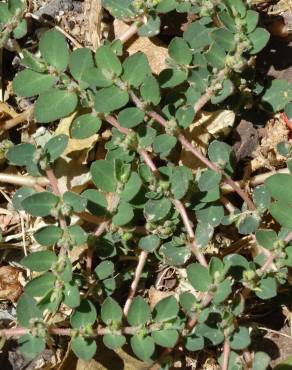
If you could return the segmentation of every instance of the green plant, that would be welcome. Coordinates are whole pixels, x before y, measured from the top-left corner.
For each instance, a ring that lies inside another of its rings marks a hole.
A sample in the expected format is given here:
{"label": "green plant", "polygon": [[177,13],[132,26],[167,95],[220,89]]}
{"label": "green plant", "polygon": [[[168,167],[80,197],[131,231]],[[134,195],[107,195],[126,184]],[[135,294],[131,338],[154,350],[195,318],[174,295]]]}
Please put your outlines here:
{"label": "green plant", "polygon": [[[34,237],[41,249],[23,258],[22,266],[38,274],[24,287],[24,292],[17,304],[18,328],[0,330],[3,339],[18,335],[20,352],[31,359],[44,350],[48,336],[61,335],[70,337],[72,350],[81,359],[90,359],[97,352],[96,337],[102,335],[104,344],[111,350],[122,346],[128,341],[137,357],[164,369],[170,366],[168,353],[180,343],[187,352],[199,351],[208,346],[223,347],[223,354],[217,358],[223,369],[244,369],[244,364],[240,354],[248,348],[252,339],[248,325],[242,322],[247,296],[254,295],[262,301],[276,297],[279,286],[286,284],[289,270],[292,265],[292,189],[292,174],[274,174],[262,185],[256,187],[251,195],[232,179],[233,171],[232,147],[218,140],[211,141],[206,156],[187,140],[185,132],[201,109],[208,103],[215,109],[227,105],[237,110],[261,95],[264,108],[271,111],[281,111],[292,99],[292,86],[284,81],[275,81],[264,91],[255,82],[253,74],[253,56],[266,46],[269,36],[265,29],[258,27],[258,14],[242,1],[186,1],[166,0],[158,1],[104,0],[104,5],[113,16],[134,22],[129,32],[112,42],[106,41],[95,53],[85,48],[70,50],[63,35],[53,29],[43,34],[39,44],[40,58],[26,51],[22,63],[26,68],[17,74],[13,82],[14,94],[24,97],[35,97],[33,118],[40,124],[47,124],[77,112],[70,129],[71,138],[86,139],[110,126],[112,134],[105,145],[106,157],[93,161],[89,167],[93,185],[80,194],[70,191],[61,193],[53,167],[67,147],[69,138],[65,135],[54,135],[38,146],[33,140],[15,145],[5,150],[5,156],[11,165],[20,166],[30,175],[36,178],[35,182],[16,191],[13,200],[14,207],[34,217],[44,217],[48,225],[36,230]],[[181,38],[177,37],[170,41],[168,67],[157,77],[153,75],[146,56],[141,52],[128,56],[122,63],[123,43],[136,31],[142,36],[153,36],[159,32],[160,22],[159,13],[172,11],[197,13],[200,19],[190,24]],[[186,267],[186,288],[177,296],[170,296],[158,302],[152,312],[145,298],[136,295],[137,286],[147,265],[157,259],[168,265]],[[206,248],[219,225],[234,225],[240,235],[255,235],[260,252],[253,260],[238,254],[228,254],[223,258],[210,254]],[[123,307],[113,297],[116,293],[116,270],[120,255],[137,256],[137,269],[129,274],[132,281],[128,297]],[[174,152],[177,147],[185,149],[202,162],[202,169],[194,172],[189,168],[179,164]],[[75,246],[88,244],[86,269],[73,267],[68,254]],[[45,312],[56,314],[64,305],[72,310],[68,327],[57,327],[45,318]],[[236,208],[222,195],[222,183],[228,184],[240,199]],[[266,354],[258,352],[253,357],[253,369],[267,369],[269,360]],[[76,217],[98,221],[96,232],[89,232],[76,221]],[[266,228],[264,218],[270,215],[282,226],[279,232]],[[36,181],[41,176],[46,176],[49,187],[45,190]],[[167,348],[159,356],[157,347]]]}
{"label": "green plant", "polygon": [[24,15],[26,11],[26,6],[24,1],[20,0],[9,0],[8,3],[1,2],[0,7],[0,29],[1,27],[0,36],[0,45],[1,49],[4,46],[9,45],[9,38],[17,39],[21,38],[26,34],[27,30],[27,24],[25,19],[23,19]]}

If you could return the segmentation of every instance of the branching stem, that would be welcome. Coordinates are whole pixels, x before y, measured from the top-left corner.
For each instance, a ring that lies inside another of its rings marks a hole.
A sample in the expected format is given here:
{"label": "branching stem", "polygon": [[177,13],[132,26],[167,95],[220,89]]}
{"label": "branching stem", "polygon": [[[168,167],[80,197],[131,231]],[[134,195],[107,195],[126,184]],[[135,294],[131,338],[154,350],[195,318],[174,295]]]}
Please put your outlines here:
{"label": "branching stem", "polygon": [[[6,338],[19,337],[26,334],[30,332],[30,330],[26,328],[21,327],[17,327],[15,328],[5,329],[1,329],[0,332],[0,338]],[[72,332],[70,328],[49,327],[47,330],[49,334],[59,336],[71,336]],[[93,330],[93,332],[91,336],[92,337],[102,336],[108,333],[109,333],[109,329],[107,327],[103,327],[99,326],[98,328]],[[139,331],[139,326],[138,328],[129,326],[130,327],[124,327],[120,329],[121,333],[124,334],[128,335],[132,335]],[[151,329],[151,324],[150,327]]]}
{"label": "branching stem", "polygon": [[229,185],[230,185],[235,192],[243,199],[251,210],[255,210],[256,208],[253,202],[250,198],[248,194],[233,180],[220,168],[210,161],[196,148],[181,134],[178,137],[178,138],[184,148],[189,151],[204,164],[210,169],[215,171],[219,173],[224,177],[224,181]]}
{"label": "branching stem", "polygon": [[[177,137],[182,146],[188,151],[189,151],[207,167],[210,169],[215,171],[221,174],[224,178],[224,180],[248,205],[249,209],[253,210],[256,208],[253,202],[247,193],[233,180],[220,168],[212,162],[187,140],[183,134],[179,133]],[[151,110],[146,112],[149,116],[166,129],[168,123],[166,119],[165,119],[158,113]],[[141,100],[137,96],[134,92],[130,92],[131,99],[137,107],[141,107],[143,104]]]}
{"label": "branching stem", "polygon": [[[192,225],[184,206],[181,201],[177,200],[173,200],[173,203],[177,209],[181,216],[183,222],[185,226],[190,239],[190,243],[189,245],[190,249],[200,263],[204,266],[208,265],[206,260],[204,256],[200,251],[197,246],[195,242],[195,235],[193,231]],[[145,162],[150,169],[154,174],[154,175],[158,176],[158,170],[156,166],[146,151],[140,148],[138,151],[143,158]],[[122,133],[126,135],[132,132],[132,130],[122,127],[116,119],[115,117],[111,116],[107,116],[106,119],[109,123],[119,130]]]}
{"label": "branching stem", "polygon": [[[196,114],[197,115],[201,110],[211,99],[215,94],[215,92],[209,91],[206,92],[206,93],[201,96],[197,102],[194,107],[194,110]],[[222,81],[228,72],[227,69],[224,68],[219,72],[217,76],[213,82],[213,85]]]}

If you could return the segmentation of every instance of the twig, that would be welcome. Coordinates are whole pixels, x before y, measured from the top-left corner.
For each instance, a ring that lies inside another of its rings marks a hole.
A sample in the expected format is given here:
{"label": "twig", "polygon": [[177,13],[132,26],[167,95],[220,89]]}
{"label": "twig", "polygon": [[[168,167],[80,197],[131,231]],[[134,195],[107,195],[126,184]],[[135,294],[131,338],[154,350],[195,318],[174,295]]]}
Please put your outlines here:
{"label": "twig", "polygon": [[[148,111],[147,113],[150,117],[156,121],[165,128],[167,127],[167,122],[161,115],[154,111]],[[138,104],[137,103],[136,99],[133,98],[133,95],[131,95],[132,98],[134,103],[137,105],[139,104],[140,103],[141,105],[141,102],[138,98]]]}
{"label": "twig", "polygon": [[225,339],[223,349],[223,355],[222,370],[228,370],[229,357],[230,353],[230,345],[228,339]]}
{"label": "twig", "polygon": [[263,327],[258,327],[258,329],[267,331],[268,332],[272,332],[270,333],[276,334],[280,336],[282,336],[291,340],[292,340],[292,336],[289,335],[275,330],[269,328]]}
{"label": "twig", "polygon": [[42,16],[38,16],[32,13],[26,13],[26,16],[34,19],[41,23],[49,25],[53,27],[63,34],[67,39],[71,41],[73,45],[77,48],[82,48],[83,46],[69,34],[64,30],[60,27],[52,22],[48,20],[43,18]]}
{"label": "twig", "polygon": [[86,271],[87,275],[90,275],[92,270],[93,258],[93,248],[88,243],[86,253]]}
{"label": "twig", "polygon": [[201,96],[197,102],[194,107],[194,110],[196,114],[197,115],[200,111],[210,100],[212,96],[213,95],[209,92],[206,92],[205,94]]}
{"label": "twig", "polygon": [[45,186],[49,185],[49,180],[45,177],[37,177],[18,175],[12,174],[0,173],[0,183],[8,183],[16,185],[32,187],[37,186],[35,185],[41,186]]}
{"label": "twig", "polygon": [[125,317],[127,317],[128,313],[137,289],[141,276],[144,267],[148,256],[148,252],[146,251],[142,250],[140,254],[137,266],[135,272],[134,278],[131,285],[127,300],[126,301],[123,311]]}
{"label": "twig", "polygon": [[[289,173],[289,171],[286,167],[285,169],[281,169],[277,171],[268,172],[263,174],[257,175],[248,180],[250,188],[251,187],[255,187],[262,184],[270,177],[276,174],[283,173]],[[221,187],[223,194],[227,194],[234,191],[234,190],[230,185],[226,184],[222,184]],[[236,184],[240,187],[244,187],[246,181],[242,180],[236,182]]]}
{"label": "twig", "polygon": [[2,134],[6,131],[7,131],[24,122],[28,120],[32,117],[33,111],[33,107],[29,108],[25,111],[14,117],[8,120],[2,125],[0,127],[0,134]]}
{"label": "twig", "polygon": [[21,223],[22,242],[23,246],[23,251],[25,256],[27,256],[26,238],[26,232],[25,228],[24,219],[20,212],[19,215]]}

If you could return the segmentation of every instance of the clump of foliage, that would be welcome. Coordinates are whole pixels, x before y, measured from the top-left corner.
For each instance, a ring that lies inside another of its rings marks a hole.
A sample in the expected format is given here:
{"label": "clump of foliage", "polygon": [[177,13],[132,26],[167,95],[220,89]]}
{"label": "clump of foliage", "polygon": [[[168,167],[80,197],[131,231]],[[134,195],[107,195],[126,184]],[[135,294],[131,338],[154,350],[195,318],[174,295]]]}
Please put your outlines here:
{"label": "clump of foliage", "polygon": [[[26,356],[32,358],[43,351],[50,336],[66,335],[70,337],[72,349],[77,356],[86,360],[92,358],[98,350],[95,337],[102,336],[104,345],[113,350],[129,342],[135,355],[143,361],[155,362],[159,368],[165,369],[172,364],[168,355],[179,344],[185,353],[202,350],[210,346],[218,348],[218,361],[224,369],[243,369],[245,365],[241,355],[251,344],[252,338],[248,323],[242,321],[247,297],[252,296],[259,300],[267,300],[277,296],[278,288],[287,284],[288,271],[292,264],[292,174],[275,174],[249,194],[231,179],[234,172],[232,148],[220,140],[211,141],[206,157],[186,139],[185,132],[203,106],[208,103],[213,110],[224,106],[236,110],[258,99],[265,109],[274,112],[291,109],[292,86],[284,81],[275,81],[267,88],[255,80],[254,58],[267,44],[270,34],[258,25],[259,14],[242,0],[207,1],[153,0],[104,0],[104,6],[114,17],[130,22],[139,35],[148,37],[159,34],[160,15],[172,11],[198,14],[198,20],[189,24],[182,37],[174,37],[169,44],[168,68],[154,77],[145,54],[140,52],[124,58],[122,38],[111,42],[107,40],[94,53],[86,48],[70,50],[63,35],[53,29],[44,33],[40,39],[38,56],[25,51],[21,63],[25,68],[14,77],[13,92],[20,97],[34,97],[34,120],[40,124],[49,124],[77,111],[70,130],[71,138],[84,139],[111,127],[111,135],[105,145],[105,158],[93,161],[89,167],[93,185],[79,194],[68,190],[61,195],[53,168],[68,145],[68,136],[62,134],[51,137],[45,144],[37,145],[31,140],[10,147],[5,154],[10,165],[20,166],[32,177],[46,176],[50,184],[48,188],[22,187],[16,191],[13,200],[14,207],[35,217],[42,217],[52,223],[37,230],[34,237],[41,249],[23,258],[22,266],[38,274],[25,287],[17,305],[18,328],[0,331],[3,337],[19,335],[19,350]],[[161,261],[167,265],[186,268],[188,288],[177,297],[170,296],[162,300],[151,310],[146,298],[135,294],[143,270],[151,270],[152,261]],[[220,225],[236,228],[240,235],[254,235],[260,251],[252,260],[235,253],[223,257],[211,255],[205,248]],[[138,256],[138,263],[136,271],[122,272],[125,287],[129,278],[134,279],[125,306],[117,293],[118,257],[122,255]],[[89,271],[75,269],[68,257],[69,251],[86,242],[88,246]],[[174,153],[179,148],[185,148],[207,168],[195,172],[179,163]],[[72,310],[70,321],[61,327],[53,326],[46,318],[47,311],[53,316],[64,306]],[[223,183],[229,184],[238,195],[237,207],[225,209],[221,187]],[[75,222],[83,212],[101,221],[96,231],[92,233]],[[265,370],[270,360],[265,353],[259,352],[253,355],[253,369]],[[265,219],[272,217],[280,226],[277,231],[267,228]],[[278,149],[289,158],[292,150],[286,142]],[[5,21],[14,25],[15,17]],[[15,37],[22,22],[13,31]],[[168,349],[161,354],[160,347]],[[12,29],[4,25],[5,31]]]}
{"label": "clump of foliage", "polygon": [[27,24],[25,19],[23,18],[26,10],[26,4],[21,0],[9,0],[8,3],[0,2],[0,29],[1,27],[0,36],[0,47],[9,45],[9,41],[15,39],[20,39],[26,34],[27,30]]}

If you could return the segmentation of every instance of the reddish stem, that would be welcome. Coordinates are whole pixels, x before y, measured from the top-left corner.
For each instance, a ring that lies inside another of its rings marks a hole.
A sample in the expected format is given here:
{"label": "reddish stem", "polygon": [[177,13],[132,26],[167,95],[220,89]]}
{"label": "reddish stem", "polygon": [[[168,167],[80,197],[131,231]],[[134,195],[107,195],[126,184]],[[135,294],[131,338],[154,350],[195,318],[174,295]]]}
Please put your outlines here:
{"label": "reddish stem", "polygon": [[[19,337],[26,334],[30,332],[30,330],[26,328],[18,327],[14,328],[8,329],[1,329],[0,332],[0,337],[8,338],[15,337]],[[68,328],[48,327],[48,333],[52,335],[63,336],[71,336],[71,330],[72,329]],[[109,331],[110,330],[106,327],[102,327],[100,325],[97,329],[93,330],[92,337],[102,336],[108,333]],[[137,332],[137,328],[129,326],[130,327],[125,327],[121,328],[121,332],[124,334],[128,335],[132,335],[136,333]]]}
{"label": "reddish stem", "polygon": [[289,130],[292,131],[292,122],[290,121],[285,113],[281,113],[280,115],[281,119],[282,119]]}
{"label": "reddish stem", "polygon": [[127,300],[124,307],[123,312],[125,317],[127,317],[128,313],[137,289],[146,261],[148,256],[148,252],[146,251],[142,250],[140,254],[138,262],[135,273],[134,278],[131,285]]}
{"label": "reddish stem", "polygon": [[165,128],[167,127],[167,122],[168,124],[167,120],[164,119],[161,115],[154,111],[149,111],[147,112],[148,116],[149,116],[156,121]]}
{"label": "reddish stem", "polygon": [[259,271],[262,273],[263,273],[269,270],[269,269],[273,262],[275,258],[275,254],[273,251],[269,256],[264,264],[260,269]]}
{"label": "reddish stem", "polygon": [[25,328],[17,327],[16,328],[6,329],[1,329],[0,332],[0,337],[10,338],[13,337],[19,337],[29,332],[29,330]]}
{"label": "reddish stem", "polygon": [[[220,173],[225,178],[225,182],[230,185],[239,196],[246,202],[250,210],[255,210],[256,208],[253,202],[245,191],[241,189],[239,185],[234,181],[220,168],[216,165],[210,161],[196,148],[180,133],[177,138],[185,149],[189,151],[204,164],[209,168],[215,171]],[[158,113],[154,111],[147,111],[147,115],[156,121],[165,128],[166,128],[169,122],[165,119]],[[130,92],[131,98],[135,105],[139,107],[143,106],[142,102],[134,92]]]}
{"label": "reddish stem", "polygon": [[[163,358],[169,355],[173,352],[174,348],[166,348],[161,354],[158,359],[149,369],[150,370],[158,370],[161,368],[160,364]],[[209,304],[212,300],[213,296],[208,293],[206,293],[203,298],[201,302],[201,305],[202,309],[208,306]],[[188,329],[188,331],[191,331],[196,324],[198,319],[196,315],[194,315],[194,317],[190,319],[186,325],[186,329]],[[181,336],[179,341],[183,340]]]}
{"label": "reddish stem", "polygon": [[[46,174],[53,192],[56,196],[60,197],[61,195],[58,184],[58,181],[51,167],[48,167],[46,170]],[[60,225],[63,230],[67,229],[67,226],[66,221],[63,215],[60,215],[59,219]],[[63,248],[61,248],[61,252],[60,253],[62,254],[66,252],[65,247]]]}
{"label": "reddish stem", "polygon": [[200,111],[210,100],[212,96],[213,95],[208,92],[205,93],[205,94],[201,96],[197,102],[194,107],[194,110],[196,114],[197,115]]}
{"label": "reddish stem", "polygon": [[129,40],[135,35],[137,34],[138,28],[136,23],[133,23],[125,32],[116,38],[116,40],[120,40],[123,44],[127,42]]}
{"label": "reddish stem", "polygon": [[290,243],[292,239],[292,232],[290,232],[286,237],[284,240],[284,241],[286,245]]}
{"label": "reddish stem", "polygon": [[230,353],[230,345],[228,339],[225,339],[223,349],[223,357],[222,370],[228,370],[229,357]]}
{"label": "reddish stem", "polygon": [[247,349],[246,348],[243,352],[243,356],[246,364],[245,369],[246,370],[248,370],[252,368],[252,357],[250,351]]}
{"label": "reddish stem", "polygon": [[[215,93],[215,91],[208,91],[203,95],[201,96],[197,102],[194,107],[194,110],[196,114],[197,115],[201,110],[210,100]],[[216,78],[213,82],[213,87],[216,83],[220,83],[223,80],[226,75],[227,72],[226,69],[222,69],[218,74]]]}
{"label": "reddish stem", "polygon": [[174,199],[173,202],[178,212],[179,212],[186,229],[190,239],[190,248],[192,252],[195,256],[201,265],[207,267],[208,265],[204,255],[201,252],[197,246],[195,242],[195,235],[192,226],[191,222],[188,216],[185,208],[181,201]]}
{"label": "reddish stem", "polygon": [[101,223],[100,224],[96,230],[94,234],[97,238],[98,237],[103,234],[103,233],[106,229],[109,223],[109,221],[105,221]]}
{"label": "reddish stem", "polygon": [[120,132],[125,135],[127,135],[131,133],[133,131],[130,129],[122,127],[118,121],[114,116],[109,115],[105,117],[105,120],[113,126]]}
{"label": "reddish stem", "polygon": [[51,167],[46,170],[46,174],[49,181],[51,187],[54,194],[58,196],[61,196],[61,193],[58,186],[58,182],[56,177]]}
{"label": "reddish stem", "polygon": [[[214,296],[209,293],[206,293],[203,297],[201,301],[201,305],[200,305],[202,309],[208,306],[211,301],[212,301],[213,297]],[[190,332],[193,329],[197,322],[198,320],[198,318],[195,314],[188,322],[186,327]]]}
{"label": "reddish stem", "polygon": [[143,158],[146,164],[147,165],[154,175],[158,175],[158,170],[156,166],[152,160],[149,155],[144,149],[140,149],[139,152],[139,153]]}
{"label": "reddish stem", "polygon": [[[189,244],[190,249],[200,263],[204,266],[208,266],[207,262],[203,254],[199,250],[195,242],[195,235],[190,221],[184,206],[179,200],[173,200],[173,203],[177,209],[181,216],[183,222],[187,230],[187,232],[190,238],[190,246]],[[153,173],[157,176],[159,175],[158,170],[156,166],[146,151],[141,148],[138,152],[143,158],[145,162]],[[115,127],[122,133],[126,135],[133,131],[122,127],[114,116],[107,116],[106,119],[109,123]],[[164,124],[164,118],[160,116],[156,117],[156,112],[152,112],[153,117],[161,120],[162,124]],[[134,93],[133,95],[133,99],[138,99]]]}
{"label": "reddish stem", "polygon": [[[87,251],[86,254],[86,271],[89,276],[91,273],[93,261],[93,251],[94,253],[92,246],[88,245]],[[96,230],[94,234],[97,238],[98,237],[103,234],[103,233],[106,229],[109,223],[109,221],[104,221],[100,223]]]}
{"label": "reddish stem", "polygon": [[209,168],[221,174],[225,178],[225,182],[230,185],[239,196],[246,202],[250,210],[255,210],[256,208],[253,202],[245,191],[241,189],[239,185],[233,180],[220,168],[210,161],[196,148],[181,134],[177,137],[181,143],[183,147],[189,151],[195,156],[204,164]]}

